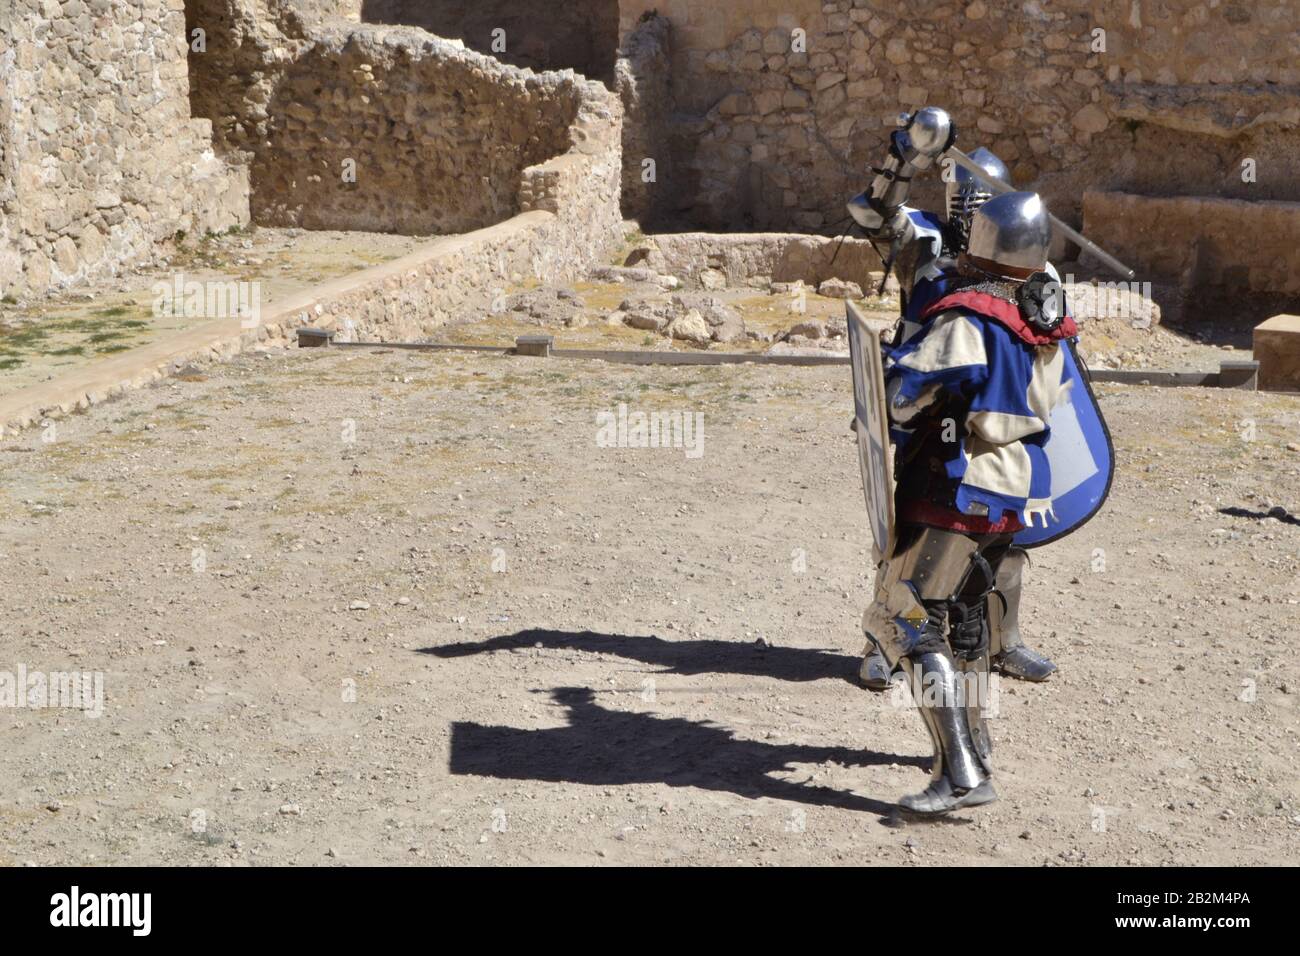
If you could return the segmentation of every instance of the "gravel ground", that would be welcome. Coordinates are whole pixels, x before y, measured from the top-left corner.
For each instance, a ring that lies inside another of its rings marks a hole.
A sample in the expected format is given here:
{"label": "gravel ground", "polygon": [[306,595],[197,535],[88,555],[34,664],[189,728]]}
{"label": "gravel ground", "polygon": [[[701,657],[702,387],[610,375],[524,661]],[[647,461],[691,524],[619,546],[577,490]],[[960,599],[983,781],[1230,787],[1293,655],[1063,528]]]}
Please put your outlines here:
{"label": "gravel ground", "polygon": [[[0,712],[0,864],[723,863],[1300,864],[1300,749],[1294,631],[1300,620],[1300,400],[1291,396],[1189,389],[1101,388],[1121,467],[1107,509],[1082,531],[1037,553],[1026,589],[1024,629],[1063,669],[1045,686],[1003,682],[994,733],[1001,801],[936,823],[899,821],[893,801],[924,786],[929,746],[914,710],[855,686],[859,618],[871,585],[865,512],[848,423],[851,396],[846,368],[644,368],[456,354],[326,350],[254,355],[140,392],[0,445],[0,670],[102,672],[103,716],[19,707]],[[598,447],[596,414],[623,402],[634,410],[703,412],[703,451]]]}

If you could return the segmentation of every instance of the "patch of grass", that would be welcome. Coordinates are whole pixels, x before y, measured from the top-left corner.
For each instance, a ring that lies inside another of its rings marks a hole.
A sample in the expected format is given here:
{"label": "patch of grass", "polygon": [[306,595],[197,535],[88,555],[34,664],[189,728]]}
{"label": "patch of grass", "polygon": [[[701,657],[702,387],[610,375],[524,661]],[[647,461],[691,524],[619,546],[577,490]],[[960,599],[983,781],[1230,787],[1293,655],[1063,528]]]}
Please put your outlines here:
{"label": "patch of grass", "polygon": [[37,345],[48,337],[50,331],[46,326],[39,324],[31,324],[19,330],[8,333],[5,337],[5,343],[8,349],[30,349]]}
{"label": "patch of grass", "polygon": [[127,315],[142,313],[127,304],[97,309],[92,316],[52,316],[41,321],[0,334],[0,368],[16,369],[24,360],[23,352],[59,358],[83,357],[88,354],[88,347],[95,346],[94,351],[100,354],[110,354],[127,349],[126,341],[138,335],[152,323],[140,318],[122,318]]}

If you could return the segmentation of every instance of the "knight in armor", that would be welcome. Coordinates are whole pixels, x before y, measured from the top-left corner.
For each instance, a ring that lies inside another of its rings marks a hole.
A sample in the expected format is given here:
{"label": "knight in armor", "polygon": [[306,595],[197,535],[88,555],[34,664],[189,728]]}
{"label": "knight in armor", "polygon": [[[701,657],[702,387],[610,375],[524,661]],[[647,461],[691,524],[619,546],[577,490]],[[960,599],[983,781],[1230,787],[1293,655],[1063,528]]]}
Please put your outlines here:
{"label": "knight in armor", "polygon": [[[890,243],[890,263],[900,284],[900,318],[892,345],[898,348],[920,330],[924,311],[958,278],[957,257],[967,249],[972,219],[976,211],[993,196],[988,187],[960,165],[946,184],[946,218],[904,205],[912,176],[930,166],[951,143],[953,127],[945,111],[929,108],[917,112],[907,128],[893,134],[889,161],[878,173],[872,188],[849,202],[849,211],[871,239]],[[991,621],[991,668],[1012,677],[1030,681],[1044,681],[1056,671],[1056,665],[1045,655],[1025,645],[1019,633],[1018,621],[1022,576],[1029,557],[1022,548],[1010,547],[999,566],[999,576],[983,613]],[[886,690],[893,672],[873,636],[868,633],[859,675],[864,686],[873,691]],[[990,177],[1010,185],[1010,174],[1003,161],[982,146],[970,155]],[[1059,282],[1059,276],[1049,261],[1044,270]]]}
{"label": "knight in armor", "polygon": [[[1075,528],[1099,508],[1110,481],[1110,442],[1072,348],[1076,330],[1048,261],[1050,225],[1044,202],[1031,191],[975,196],[968,180],[950,184],[948,222],[932,226],[902,204],[912,175],[929,167],[952,145],[955,133],[946,112],[926,108],[893,136],[890,159],[867,192],[849,203],[854,218],[872,237],[888,240],[905,296],[903,320],[893,341],[884,347],[884,394],[893,445],[896,527],[881,555],[873,600],[862,621],[886,676],[895,668],[903,670],[935,747],[934,773],[928,789],[900,800],[902,808],[917,814],[936,814],[993,801],[991,744],[983,714],[992,655],[1023,649],[1015,632],[1022,540],[1041,544]],[[1087,436],[1082,444],[1066,440],[1052,447],[1049,440],[1056,427]]]}

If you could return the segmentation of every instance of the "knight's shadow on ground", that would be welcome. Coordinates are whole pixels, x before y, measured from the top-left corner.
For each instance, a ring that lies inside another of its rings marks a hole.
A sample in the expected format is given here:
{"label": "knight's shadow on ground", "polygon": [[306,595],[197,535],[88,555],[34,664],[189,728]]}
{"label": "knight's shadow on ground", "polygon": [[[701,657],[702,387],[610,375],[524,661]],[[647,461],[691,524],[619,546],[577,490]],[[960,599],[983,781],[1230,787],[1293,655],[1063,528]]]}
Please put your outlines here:
{"label": "knight's shadow on ground", "polygon": [[444,658],[455,658],[483,653],[534,648],[611,654],[662,668],[664,673],[686,676],[713,673],[759,676],[794,682],[834,679],[855,683],[859,659],[829,649],[788,647],[710,639],[668,640],[652,635],[616,635],[587,631],[568,632],[543,629],[530,629],[475,642],[466,642],[422,649],[422,653]]}
{"label": "knight's shadow on ground", "polygon": [[[765,798],[894,816],[895,805],[853,793],[774,777],[773,773],[804,765],[831,762],[850,767],[900,764],[928,768],[929,758],[882,753],[858,748],[771,743],[737,738],[730,730],[707,722],[603,708],[591,688],[563,687],[550,692],[552,700],[567,711],[568,726],[536,730],[453,722],[449,764],[450,773],[606,786],[649,783],[731,792],[750,799]],[[798,681],[826,678],[852,680],[856,658],[815,649],[777,648],[710,640],[673,642],[650,636],[528,630],[483,641],[425,649],[420,652],[450,659],[490,651],[537,647],[578,649],[611,653],[663,666],[676,675],[710,672],[758,675]]]}

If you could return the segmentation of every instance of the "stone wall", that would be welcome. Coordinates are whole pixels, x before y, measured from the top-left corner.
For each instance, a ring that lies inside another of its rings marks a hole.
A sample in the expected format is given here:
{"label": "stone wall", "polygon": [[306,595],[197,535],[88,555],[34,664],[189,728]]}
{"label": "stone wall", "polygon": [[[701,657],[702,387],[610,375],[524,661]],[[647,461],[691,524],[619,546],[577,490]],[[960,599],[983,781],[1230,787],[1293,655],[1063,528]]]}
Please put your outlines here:
{"label": "stone wall", "polygon": [[[137,349],[77,369],[65,376],[0,397],[0,436],[107,400],[127,389],[145,386],[194,362],[221,360],[248,348],[291,344],[295,328],[310,324],[377,341],[417,339],[486,305],[501,289],[533,278],[545,283],[570,282],[585,275],[592,262],[606,261],[623,240],[619,201],[621,170],[621,109],[616,98],[598,84],[556,74],[540,79],[530,74],[518,81],[573,85],[576,106],[559,153],[518,171],[515,184],[519,212],[506,220],[465,234],[438,238],[405,257],[334,279],[277,303],[253,330],[241,328],[241,317],[215,320]],[[422,34],[421,44],[435,39]]]}
{"label": "stone wall", "polygon": [[586,83],[573,75],[525,73],[416,30],[372,27],[322,30],[285,70],[266,108],[270,117],[266,141],[254,147],[252,212],[259,223],[426,234],[460,233],[505,220],[518,211],[521,170],[565,151]]}
{"label": "stone wall", "polygon": [[672,275],[693,286],[702,284],[701,274],[711,270],[724,275],[728,287],[762,286],[769,282],[791,283],[800,281],[815,288],[827,279],[846,279],[869,289],[873,274],[883,275],[883,267],[879,257],[867,240],[847,238],[843,241],[823,236],[781,233],[756,233],[728,234],[683,232],[658,234],[645,239],[644,264],[661,273]]}
{"label": "stone wall", "polygon": [[[540,73],[514,67],[417,28],[360,24],[321,14],[302,0],[266,21],[258,18],[248,0],[193,0],[191,24],[210,23],[208,51],[191,55],[196,111],[212,118],[220,150],[251,165],[253,218],[261,224],[426,234],[460,233],[502,221],[536,202],[527,171],[567,152],[593,150],[618,165],[619,102],[600,84],[567,71]],[[569,175],[594,175],[580,204],[591,221],[594,241],[604,247],[617,233],[617,186],[612,211],[600,205],[610,199],[598,162],[567,166]],[[603,122],[609,135],[594,133]]]}
{"label": "stone wall", "polygon": [[[843,215],[843,201],[866,184],[868,164],[879,162],[898,112],[928,103],[951,109],[961,129],[960,146],[986,145],[1007,160],[1018,185],[1041,190],[1061,217],[1078,223],[1085,188],[1259,199],[1300,200],[1300,62],[1295,49],[1300,0],[1258,4],[1204,0],[969,0],[731,0],[621,0],[620,36],[627,37],[647,10],[656,9],[672,22],[675,135],[656,139],[656,151],[671,150],[673,175],[658,182],[685,221],[710,228],[829,230]],[[938,182],[918,182],[917,197],[926,204],[938,201]],[[1244,159],[1254,159],[1254,181],[1242,181]]]}
{"label": "stone wall", "polygon": [[1227,295],[1274,292],[1300,297],[1300,273],[1296,267],[1296,252],[1300,247],[1300,203],[1277,201],[1250,202],[1220,197],[1153,197],[1114,192],[1088,191],[1083,198],[1084,227],[1090,232],[1107,236],[1108,250],[1136,269],[1143,278],[1170,280],[1189,290],[1207,286]]}
{"label": "stone wall", "polygon": [[508,63],[538,70],[572,69],[585,76],[606,81],[611,76],[618,39],[619,0],[414,0],[361,0],[360,18],[366,22],[417,26],[439,36],[461,40],[471,49],[486,53]]}
{"label": "stone wall", "polygon": [[16,164],[17,152],[10,144],[14,136],[13,101],[10,87],[14,70],[13,65],[16,53],[13,47],[12,25],[13,5],[6,3],[0,6],[0,295],[7,295],[22,282],[23,260],[17,213]]}
{"label": "stone wall", "polygon": [[672,129],[671,114],[673,106],[671,46],[671,27],[668,19],[648,13],[622,41],[615,66],[615,88],[625,109],[622,138],[624,157],[635,157],[624,164],[622,187],[622,205],[625,216],[648,222],[661,220],[674,212],[667,191],[654,188],[659,181],[673,182],[673,150],[662,148]]}
{"label": "stone wall", "polygon": [[0,223],[0,295],[37,294],[117,271],[152,255],[156,243],[180,232],[218,231],[248,221],[246,172],[223,163],[212,152],[210,123],[190,116],[183,17],[179,0],[7,0],[0,18]]}

